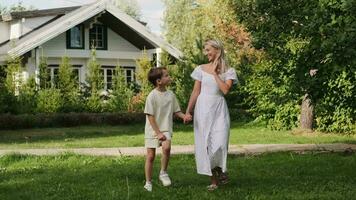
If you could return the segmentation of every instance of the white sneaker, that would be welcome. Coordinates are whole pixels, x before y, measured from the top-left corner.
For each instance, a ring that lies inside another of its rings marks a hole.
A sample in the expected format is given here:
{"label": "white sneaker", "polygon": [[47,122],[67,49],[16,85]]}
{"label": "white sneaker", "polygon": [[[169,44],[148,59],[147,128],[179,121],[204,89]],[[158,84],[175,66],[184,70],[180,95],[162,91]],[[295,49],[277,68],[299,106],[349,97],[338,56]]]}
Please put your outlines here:
{"label": "white sneaker", "polygon": [[163,174],[160,174],[159,176],[159,180],[162,182],[163,186],[170,186],[171,185],[171,181],[167,173]]}
{"label": "white sneaker", "polygon": [[144,184],[144,190],[145,188],[148,192],[152,192],[152,183],[148,183],[146,182],[145,186]]}

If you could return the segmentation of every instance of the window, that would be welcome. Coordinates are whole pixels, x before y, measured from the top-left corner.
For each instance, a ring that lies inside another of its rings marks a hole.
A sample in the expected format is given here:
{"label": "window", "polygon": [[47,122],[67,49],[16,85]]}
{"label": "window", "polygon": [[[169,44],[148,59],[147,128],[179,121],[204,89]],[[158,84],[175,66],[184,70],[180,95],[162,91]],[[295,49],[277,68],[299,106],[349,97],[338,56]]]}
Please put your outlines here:
{"label": "window", "polygon": [[102,25],[95,24],[92,26],[94,27],[89,30],[89,34],[90,48],[94,47],[95,49],[102,50],[107,50],[107,30],[106,26]]}
{"label": "window", "polygon": [[[58,86],[59,76],[59,65],[48,65],[48,74],[49,74],[48,78],[51,83],[51,84],[53,87],[57,87]],[[73,65],[72,72],[73,72],[73,76],[76,81],[78,84],[79,86],[80,80],[80,69],[81,65]]]}
{"label": "window", "polygon": [[67,31],[67,38],[66,36],[67,44],[67,49],[84,49],[84,25],[82,24],[74,27]]}
{"label": "window", "polygon": [[133,82],[134,80],[134,68],[128,67],[124,68],[124,69],[126,77],[126,82],[129,83]]}
{"label": "window", "polygon": [[[112,89],[113,85],[113,79],[115,75],[115,67],[113,66],[102,66],[101,72],[104,78],[104,88],[105,90],[109,90]],[[123,67],[124,73],[126,80],[127,83],[133,82],[135,79],[134,75],[135,69],[135,67]]]}
{"label": "window", "polygon": [[112,84],[113,78],[114,73],[115,75],[115,69],[114,67],[106,66],[105,67],[103,66],[101,71],[104,78],[104,89],[107,90],[112,89],[113,83]]}

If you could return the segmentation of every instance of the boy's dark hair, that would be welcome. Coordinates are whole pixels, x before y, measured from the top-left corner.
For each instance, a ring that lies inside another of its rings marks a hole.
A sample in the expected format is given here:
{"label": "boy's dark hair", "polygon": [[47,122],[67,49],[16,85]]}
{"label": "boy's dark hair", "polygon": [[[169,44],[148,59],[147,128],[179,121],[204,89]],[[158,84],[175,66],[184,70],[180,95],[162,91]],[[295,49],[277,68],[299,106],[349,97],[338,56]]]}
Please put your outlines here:
{"label": "boy's dark hair", "polygon": [[167,70],[166,67],[158,67],[154,68],[151,68],[149,72],[148,73],[148,80],[155,86],[156,86],[156,82],[157,80],[162,78],[163,74],[163,70]]}

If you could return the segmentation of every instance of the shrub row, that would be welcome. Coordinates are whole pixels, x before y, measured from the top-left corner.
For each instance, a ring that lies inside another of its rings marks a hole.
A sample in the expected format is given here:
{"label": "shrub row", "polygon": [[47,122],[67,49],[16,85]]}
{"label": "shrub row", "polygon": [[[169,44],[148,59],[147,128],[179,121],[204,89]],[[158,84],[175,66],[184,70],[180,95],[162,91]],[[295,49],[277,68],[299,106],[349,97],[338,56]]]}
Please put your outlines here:
{"label": "shrub row", "polygon": [[69,127],[87,125],[119,125],[139,123],[143,123],[145,120],[145,115],[142,113],[55,113],[53,114],[28,114],[16,115],[6,114],[0,115],[0,129],[16,129],[33,128],[56,127]]}

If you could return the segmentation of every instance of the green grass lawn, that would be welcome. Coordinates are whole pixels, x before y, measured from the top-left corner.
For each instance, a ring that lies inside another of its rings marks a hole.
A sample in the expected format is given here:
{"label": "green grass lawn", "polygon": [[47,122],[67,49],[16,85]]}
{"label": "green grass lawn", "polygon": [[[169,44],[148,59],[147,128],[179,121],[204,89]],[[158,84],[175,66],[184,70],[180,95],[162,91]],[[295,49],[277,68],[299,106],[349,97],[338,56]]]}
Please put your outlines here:
{"label": "green grass lawn", "polygon": [[[101,147],[127,147],[144,146],[143,134],[144,130],[144,124],[134,124],[136,125],[108,126],[99,127],[97,126],[88,126],[64,128],[49,128],[35,129],[13,130],[4,130],[0,131],[0,149],[31,148],[50,148]],[[273,131],[261,125],[251,124],[244,124],[234,122],[231,127],[230,144],[276,144],[281,143],[285,144],[326,143],[356,143],[356,135],[327,134],[323,133],[301,134],[295,134],[291,131]],[[180,124],[176,124],[174,130],[173,145],[185,145],[194,143],[193,128],[192,124],[186,125]]]}
{"label": "green grass lawn", "polygon": [[155,160],[154,177],[154,186],[152,194],[143,190],[144,180],[143,168],[144,162],[144,157],[103,157],[83,156],[68,154],[53,156],[38,156],[8,155],[0,157],[0,194],[1,200],[9,200],[24,199],[28,200],[55,199],[86,199],[168,199],[220,199],[273,200],[278,199],[283,200],[288,199],[303,200],[307,199],[324,200],[330,199],[345,200],[356,199],[356,154],[347,155],[339,154],[315,154],[276,153],[254,156],[228,156],[228,167],[231,180],[227,185],[220,187],[217,191],[209,192],[205,189],[209,182],[209,177],[196,174],[195,168],[194,157],[190,155],[178,155],[172,156],[169,172],[173,182],[171,187],[165,188],[159,184],[157,177],[159,169],[159,157]]}

